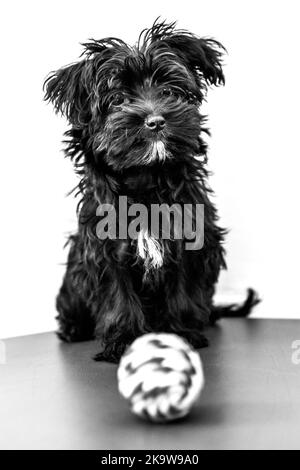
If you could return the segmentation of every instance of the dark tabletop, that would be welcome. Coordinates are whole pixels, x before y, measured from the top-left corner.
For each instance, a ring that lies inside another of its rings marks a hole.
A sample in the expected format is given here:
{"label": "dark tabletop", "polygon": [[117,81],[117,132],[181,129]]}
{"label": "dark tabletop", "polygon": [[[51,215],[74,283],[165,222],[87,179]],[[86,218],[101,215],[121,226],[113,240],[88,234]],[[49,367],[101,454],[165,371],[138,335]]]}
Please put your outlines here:
{"label": "dark tabletop", "polygon": [[166,425],[152,424],[140,420],[131,414],[117,390],[116,365],[95,362],[90,358],[97,350],[97,342],[87,342],[68,345],[61,343],[52,332],[6,340],[6,363],[0,366],[0,449],[7,449],[220,449],[275,448],[279,449],[300,448],[300,365],[292,345],[295,340],[300,340],[300,321],[270,320],[224,320],[216,327],[207,331],[212,346],[201,351],[207,384],[198,404],[186,421]]}

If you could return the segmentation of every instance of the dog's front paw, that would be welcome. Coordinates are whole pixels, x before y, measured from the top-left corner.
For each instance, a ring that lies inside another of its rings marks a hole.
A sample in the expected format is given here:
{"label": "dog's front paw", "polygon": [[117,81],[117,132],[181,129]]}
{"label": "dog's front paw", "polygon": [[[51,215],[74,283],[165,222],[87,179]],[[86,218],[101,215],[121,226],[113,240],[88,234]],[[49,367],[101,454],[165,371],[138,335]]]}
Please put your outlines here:
{"label": "dog's front paw", "polygon": [[114,363],[119,363],[119,362],[127,347],[127,344],[123,343],[117,343],[119,344],[107,345],[105,346],[102,351],[94,356],[94,360],[97,361],[104,361]]}
{"label": "dog's front paw", "polygon": [[69,327],[61,328],[59,329],[56,334],[62,341],[70,343],[74,342],[87,341],[93,339],[94,335],[91,331],[81,330],[82,329],[75,327],[77,326],[67,326]]}
{"label": "dog's front paw", "polygon": [[192,346],[196,349],[198,349],[206,347],[210,344],[209,343],[208,339],[202,334],[198,332],[200,331],[194,330],[187,330],[179,333],[179,335],[185,338],[188,342]]}

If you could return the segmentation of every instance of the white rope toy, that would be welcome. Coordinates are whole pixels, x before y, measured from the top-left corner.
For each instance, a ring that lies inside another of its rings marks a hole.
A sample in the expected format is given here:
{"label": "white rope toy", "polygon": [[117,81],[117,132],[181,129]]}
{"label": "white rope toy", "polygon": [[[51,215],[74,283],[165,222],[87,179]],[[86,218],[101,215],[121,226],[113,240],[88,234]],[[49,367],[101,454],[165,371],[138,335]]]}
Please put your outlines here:
{"label": "white rope toy", "polygon": [[159,333],[150,333],[140,337],[131,344],[121,359],[117,374],[118,380],[119,392],[129,403],[133,413],[143,418],[156,422],[166,422],[186,416],[200,395],[204,385],[204,378],[202,364],[199,354],[183,339],[175,334]]}

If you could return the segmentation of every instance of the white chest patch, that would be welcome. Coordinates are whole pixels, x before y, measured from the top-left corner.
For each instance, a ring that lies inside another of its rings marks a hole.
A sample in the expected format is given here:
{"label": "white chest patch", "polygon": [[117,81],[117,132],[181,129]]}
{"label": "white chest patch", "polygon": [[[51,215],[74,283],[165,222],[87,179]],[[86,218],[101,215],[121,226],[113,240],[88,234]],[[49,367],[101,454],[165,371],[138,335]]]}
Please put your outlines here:
{"label": "white chest patch", "polygon": [[163,259],[164,255],[163,251],[163,247],[160,242],[156,239],[150,236],[148,231],[142,229],[139,233],[137,241],[137,252],[138,256],[144,260],[144,264],[147,272],[152,269],[159,269],[163,264]]}

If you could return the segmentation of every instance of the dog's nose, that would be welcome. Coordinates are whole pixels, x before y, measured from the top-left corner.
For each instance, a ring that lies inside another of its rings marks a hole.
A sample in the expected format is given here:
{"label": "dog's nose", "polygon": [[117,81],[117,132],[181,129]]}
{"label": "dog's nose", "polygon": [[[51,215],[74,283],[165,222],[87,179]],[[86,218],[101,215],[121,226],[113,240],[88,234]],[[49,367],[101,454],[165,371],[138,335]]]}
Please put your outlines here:
{"label": "dog's nose", "polygon": [[154,131],[162,130],[165,126],[165,119],[160,115],[151,115],[153,116],[148,116],[145,123],[146,127],[151,130]]}

